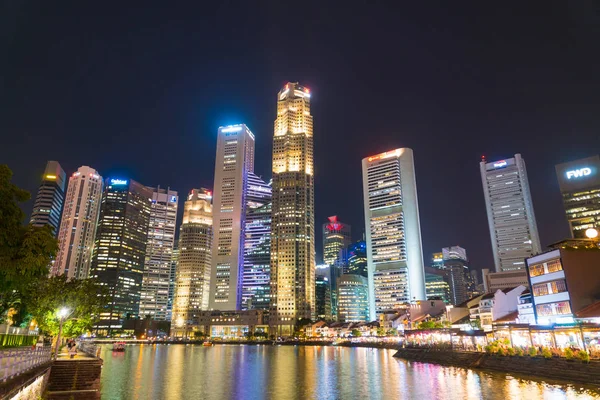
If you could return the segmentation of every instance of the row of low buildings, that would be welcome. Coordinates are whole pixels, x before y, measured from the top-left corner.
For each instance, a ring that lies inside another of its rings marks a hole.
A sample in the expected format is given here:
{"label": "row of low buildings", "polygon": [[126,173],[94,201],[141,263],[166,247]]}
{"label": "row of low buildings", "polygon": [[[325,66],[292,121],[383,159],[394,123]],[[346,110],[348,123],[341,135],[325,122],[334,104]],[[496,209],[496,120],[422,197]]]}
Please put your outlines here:
{"label": "row of low buildings", "polygon": [[[468,267],[466,252],[459,246],[443,248],[439,265],[424,268],[413,151],[404,147],[362,159],[365,240],[352,244],[350,226],[333,217],[323,226],[323,255],[326,267],[317,268],[315,255],[313,128],[308,88],[289,82],[278,92],[273,138],[272,181],[268,183],[254,172],[255,136],[245,124],[219,127],[213,192],[203,188],[190,190],[185,202],[177,247],[175,241],[179,195],[172,190],[145,186],[126,178],[102,178],[94,169],[83,166],[68,179],[56,161],[49,163],[32,214],[32,225],[53,225],[61,247],[51,271],[72,278],[94,277],[109,288],[110,296],[99,330],[122,329],[124,320],[149,317],[172,322],[172,334],[185,336],[194,330],[206,330],[207,313],[224,312],[250,313],[259,309],[268,319],[268,325],[280,335],[292,335],[299,320],[323,318],[341,322],[372,322],[391,311],[398,313],[409,305],[428,299],[458,305],[479,292],[511,288],[510,279],[530,284],[525,271],[525,260],[541,252],[524,161],[518,153],[514,158],[480,164],[496,269],[484,275],[482,290]],[[600,223],[600,156],[556,166],[567,215],[575,238]]]}

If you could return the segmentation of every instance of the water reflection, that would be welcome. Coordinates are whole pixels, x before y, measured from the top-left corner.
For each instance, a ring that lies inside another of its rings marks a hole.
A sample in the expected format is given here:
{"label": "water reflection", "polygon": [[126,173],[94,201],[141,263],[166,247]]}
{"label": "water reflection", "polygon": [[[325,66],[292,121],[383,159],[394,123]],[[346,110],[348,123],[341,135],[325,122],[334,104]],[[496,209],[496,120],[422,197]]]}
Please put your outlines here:
{"label": "water reflection", "polygon": [[102,399],[154,399],[352,399],[359,398],[382,399],[583,399],[600,398],[600,392],[593,388],[583,388],[579,385],[556,385],[521,379],[505,375],[430,364],[409,362],[391,357],[394,352],[389,350],[311,346],[240,346],[218,345],[211,347],[187,345],[144,345],[127,347],[125,353],[113,353],[108,345],[103,350]]}

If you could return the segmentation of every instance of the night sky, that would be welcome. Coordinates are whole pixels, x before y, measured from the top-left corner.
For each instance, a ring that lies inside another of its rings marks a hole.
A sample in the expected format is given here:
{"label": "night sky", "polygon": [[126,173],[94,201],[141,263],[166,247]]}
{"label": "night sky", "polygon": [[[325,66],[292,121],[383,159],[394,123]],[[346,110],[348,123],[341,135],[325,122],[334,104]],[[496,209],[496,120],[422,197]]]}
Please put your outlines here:
{"label": "night sky", "polygon": [[[14,170],[14,182],[35,194],[47,160],[58,160],[69,175],[81,165],[89,165],[105,176],[129,177],[146,185],[170,186],[184,195],[191,187],[212,187],[217,127],[223,125],[245,122],[256,135],[256,173],[270,179],[272,137],[278,90],[288,81],[297,81],[311,89],[315,140],[315,158],[317,254],[321,255],[320,226],[331,214],[352,225],[354,238],[359,240],[364,229],[361,171],[361,158],[391,149],[410,146],[414,151],[425,260],[446,245],[465,246],[474,268],[494,268],[479,169],[480,156],[495,160],[521,153],[526,160],[542,247],[569,235],[553,165],[600,153],[600,4],[584,1],[496,3],[402,2],[393,6],[322,2],[199,2],[179,7],[168,2],[116,3],[114,8],[93,2],[6,1],[0,7],[0,161]],[[24,208],[30,213],[31,201]]]}

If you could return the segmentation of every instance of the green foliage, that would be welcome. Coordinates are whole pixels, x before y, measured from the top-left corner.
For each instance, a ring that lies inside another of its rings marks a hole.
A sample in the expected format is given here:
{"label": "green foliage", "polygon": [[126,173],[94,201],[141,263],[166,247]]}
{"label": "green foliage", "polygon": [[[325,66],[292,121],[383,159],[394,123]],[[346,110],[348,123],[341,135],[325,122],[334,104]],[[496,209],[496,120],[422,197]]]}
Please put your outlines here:
{"label": "green foliage", "polygon": [[206,335],[201,331],[194,331],[193,336],[195,336],[193,337],[197,339],[204,338]]}
{"label": "green foliage", "polygon": [[545,347],[542,350],[542,356],[547,359],[551,359],[552,357],[552,353],[549,348]]}
{"label": "green foliage", "polygon": [[577,357],[583,362],[589,363],[590,361],[590,356],[588,352],[583,350],[581,350],[577,353]]}
{"label": "green foliage", "polygon": [[107,296],[106,289],[91,279],[81,280],[69,280],[64,276],[56,276],[54,277],[40,279],[30,285],[24,298],[27,308],[37,323],[41,332],[54,336],[58,333],[59,321],[56,314],[58,309],[65,307],[69,309],[71,313],[63,325],[63,337],[75,337],[91,330],[104,306]]}
{"label": "green foliage", "polygon": [[[481,328],[481,320],[478,318],[470,321],[470,325],[471,325],[473,329],[480,330]],[[447,324],[450,325],[450,323]]]}
{"label": "green foliage", "polygon": [[424,321],[418,324],[418,329],[439,329],[444,328],[444,324],[442,322],[438,321]]}
{"label": "green foliage", "polygon": [[532,346],[533,347],[529,347],[528,352],[529,356],[534,357],[538,355],[538,349]]}
{"label": "green foliage", "polygon": [[262,331],[255,331],[254,334],[255,337],[258,338],[267,338],[268,336],[268,334],[266,332]]}
{"label": "green foliage", "polygon": [[522,357],[524,354],[524,352],[522,348],[521,347],[517,347],[515,350],[514,354],[517,356]]}
{"label": "green foliage", "polygon": [[4,317],[8,309],[18,307],[21,303],[20,295],[27,286],[39,278],[48,275],[48,267],[58,248],[57,241],[54,237],[50,227],[44,227],[22,226],[25,215],[18,204],[26,201],[31,197],[28,192],[11,183],[12,171],[5,165],[0,165],[0,318]]}
{"label": "green foliage", "polygon": [[391,328],[393,329],[390,329],[385,333],[389,336],[397,336],[398,334],[398,333],[397,329]]}
{"label": "green foliage", "polygon": [[377,336],[385,336],[385,329],[383,327],[379,327],[378,329],[377,327]]}
{"label": "green foliage", "polygon": [[570,348],[566,348],[564,351],[564,357],[569,360],[574,358],[575,355],[572,349]]}
{"label": "green foliage", "polygon": [[357,329],[352,329],[351,333],[353,337],[361,337],[362,335],[361,331]]}
{"label": "green foliage", "polygon": [[37,342],[38,338],[37,336],[24,335],[12,334],[0,334],[0,348],[11,347],[28,346],[32,346]]}
{"label": "green foliage", "polygon": [[514,348],[512,347],[508,347],[506,350],[507,355],[510,356],[514,356],[516,353]]}

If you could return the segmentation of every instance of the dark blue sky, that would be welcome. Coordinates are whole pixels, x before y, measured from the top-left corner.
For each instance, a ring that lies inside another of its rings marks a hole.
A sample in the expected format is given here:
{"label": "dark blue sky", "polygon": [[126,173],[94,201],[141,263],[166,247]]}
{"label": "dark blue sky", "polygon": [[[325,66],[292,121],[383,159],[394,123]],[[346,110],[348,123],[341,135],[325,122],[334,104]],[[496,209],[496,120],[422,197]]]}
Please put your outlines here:
{"label": "dark blue sky", "polygon": [[103,176],[124,175],[147,185],[168,185],[182,193],[199,186],[212,187],[217,126],[246,122],[257,137],[256,172],[270,178],[272,134],[277,90],[289,79],[311,88],[315,132],[316,230],[333,213],[352,225],[356,240],[364,229],[360,162],[363,157],[402,146],[414,149],[425,258],[445,245],[465,246],[475,268],[491,267],[493,262],[478,164],[482,153],[495,160],[520,152],[527,162],[537,220],[543,246],[569,235],[554,170],[554,164],[600,153],[600,8],[594,1],[568,2],[461,3],[451,2],[359,6],[346,2],[334,5],[329,2],[195,2],[182,7],[169,2],[119,3],[114,7],[94,2],[9,1],[0,6],[0,163],[7,163],[15,173],[14,182],[35,193],[46,160],[55,159],[71,174],[82,163],[96,168]]}

